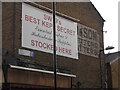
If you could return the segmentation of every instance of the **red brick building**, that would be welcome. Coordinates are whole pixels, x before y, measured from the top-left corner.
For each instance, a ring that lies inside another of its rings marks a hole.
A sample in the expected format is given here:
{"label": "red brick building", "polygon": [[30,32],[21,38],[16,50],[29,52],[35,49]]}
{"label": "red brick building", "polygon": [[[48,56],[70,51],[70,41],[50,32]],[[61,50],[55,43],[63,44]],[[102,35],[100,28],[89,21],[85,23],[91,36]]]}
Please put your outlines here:
{"label": "red brick building", "polygon": [[[45,50],[41,51],[42,47],[40,50],[35,49],[37,48],[23,47],[23,42],[27,45],[28,41],[24,41],[23,37],[27,38],[26,40],[30,38],[27,33],[22,33],[26,30],[25,28],[31,27],[30,30],[32,29],[31,24],[28,24],[28,26],[25,26],[24,22],[23,11],[26,10],[25,12],[29,11],[28,13],[32,15],[37,15],[35,14],[40,13],[39,15],[43,13],[50,15],[50,14],[52,10],[52,3],[50,2],[40,2],[34,3],[30,2],[28,3],[24,3],[24,8],[22,7],[23,3],[17,2],[13,2],[9,3],[3,2],[2,5],[2,42],[3,60],[2,58],[3,66],[3,82],[2,80],[3,86],[6,85],[8,86],[4,86],[12,89],[17,88],[22,88],[20,89],[26,88],[30,88],[53,87],[54,85],[53,64],[53,55]],[[68,55],[63,54],[57,55],[57,86],[61,88],[74,88],[78,87],[83,88],[99,88],[101,87],[100,68],[100,62],[98,54],[99,54],[99,50],[104,48],[103,43],[103,30],[104,20],[91,2],[57,2],[56,5],[56,16],[58,16],[62,22],[74,23],[76,25],[71,24],[69,27],[73,28],[74,27],[76,28],[75,31],[77,35],[77,46],[72,46],[72,48],[76,47],[75,50],[79,52],[75,54],[75,58],[71,57],[68,57],[71,55],[71,51],[67,49],[61,51],[62,53],[67,52]],[[27,18],[25,22],[28,22],[33,24],[35,23],[39,24],[39,19],[31,16],[29,20],[27,16],[24,18]],[[67,29],[69,34],[73,34],[72,29],[71,31]],[[71,46],[74,42],[72,37],[70,43],[71,41]],[[51,26],[47,24],[46,24],[45,23],[46,27]],[[38,46],[42,45],[39,41]],[[60,32],[66,31],[65,27],[64,30]],[[26,9],[27,5],[29,7]],[[50,33],[48,32],[46,31],[46,33]],[[41,12],[36,12],[39,11]],[[52,49],[52,44],[51,47]],[[59,51],[61,50],[60,48]]]}
{"label": "red brick building", "polygon": [[120,79],[118,78],[120,78],[119,69],[120,71],[119,67],[120,69],[119,65],[120,61],[120,57],[118,56],[120,56],[120,52],[119,51],[117,52],[106,54],[106,63],[107,69],[106,67],[107,71],[106,69],[107,73],[107,87],[109,88],[118,89],[119,90],[120,88],[120,82],[119,84]]}

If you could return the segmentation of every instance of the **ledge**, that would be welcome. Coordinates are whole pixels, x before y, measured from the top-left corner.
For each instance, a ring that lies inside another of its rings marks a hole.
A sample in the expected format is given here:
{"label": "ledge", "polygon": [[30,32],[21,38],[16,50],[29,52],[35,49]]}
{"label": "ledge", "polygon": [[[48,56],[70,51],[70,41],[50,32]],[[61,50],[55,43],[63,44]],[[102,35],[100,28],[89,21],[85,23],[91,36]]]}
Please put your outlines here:
{"label": "ledge", "polygon": [[[43,70],[30,68],[22,67],[21,66],[9,65],[10,67],[11,68],[24,70],[37,72],[45,73],[50,74],[54,74],[54,72],[52,71]],[[70,77],[74,77],[75,79],[76,75],[72,74],[69,74],[57,72],[57,75],[65,76]]]}

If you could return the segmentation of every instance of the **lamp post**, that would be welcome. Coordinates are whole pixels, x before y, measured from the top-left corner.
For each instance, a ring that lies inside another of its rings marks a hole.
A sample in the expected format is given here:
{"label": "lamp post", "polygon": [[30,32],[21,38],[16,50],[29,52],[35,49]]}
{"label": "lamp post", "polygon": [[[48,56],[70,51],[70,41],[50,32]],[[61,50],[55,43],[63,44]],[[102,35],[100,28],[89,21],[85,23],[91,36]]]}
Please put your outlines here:
{"label": "lamp post", "polygon": [[102,65],[101,53],[105,50],[110,50],[115,48],[113,46],[109,46],[104,49],[100,50],[99,51],[99,55],[100,67],[100,73],[101,85],[101,90],[103,87],[103,68],[102,70],[103,66],[102,67],[103,63]]}
{"label": "lamp post", "polygon": [[57,70],[57,66],[56,63],[57,65],[56,54],[56,29],[55,16],[55,4],[54,0],[53,1],[52,5],[53,9],[53,47],[54,45],[53,50],[53,60],[54,74],[54,90],[57,90],[57,73],[56,68]]}

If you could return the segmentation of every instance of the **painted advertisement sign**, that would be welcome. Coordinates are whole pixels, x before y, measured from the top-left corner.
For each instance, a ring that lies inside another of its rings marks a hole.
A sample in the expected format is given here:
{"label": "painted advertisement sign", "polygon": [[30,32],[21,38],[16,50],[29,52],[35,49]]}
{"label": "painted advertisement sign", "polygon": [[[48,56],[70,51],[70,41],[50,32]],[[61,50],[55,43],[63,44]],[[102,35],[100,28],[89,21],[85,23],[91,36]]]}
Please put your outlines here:
{"label": "painted advertisement sign", "polygon": [[[24,3],[22,5],[22,47],[24,47],[36,50],[41,51],[48,53],[53,53],[53,21],[52,14],[47,12],[34,7]],[[76,59],[78,59],[78,53],[77,36],[77,23],[71,21],[58,16],[56,16],[56,49],[57,55],[65,56],[68,57]]]}
{"label": "painted advertisement sign", "polygon": [[97,31],[97,30],[90,28],[84,25],[78,24],[78,52],[83,54],[91,56],[98,57],[99,49],[100,51],[99,46],[100,48],[99,42],[100,44],[99,39],[99,35]]}

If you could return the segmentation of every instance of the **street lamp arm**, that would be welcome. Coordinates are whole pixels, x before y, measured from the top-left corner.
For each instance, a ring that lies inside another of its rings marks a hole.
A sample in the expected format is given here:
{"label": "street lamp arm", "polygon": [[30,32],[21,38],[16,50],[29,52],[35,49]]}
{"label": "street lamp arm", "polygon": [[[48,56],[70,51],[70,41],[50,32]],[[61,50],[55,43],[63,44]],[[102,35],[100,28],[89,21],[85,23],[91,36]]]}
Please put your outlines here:
{"label": "street lamp arm", "polygon": [[110,50],[115,48],[113,46],[109,46],[104,49],[106,50]]}
{"label": "street lamp arm", "polygon": [[105,50],[110,50],[115,48],[113,46],[109,46],[104,49],[99,50],[99,52],[101,52]]}

